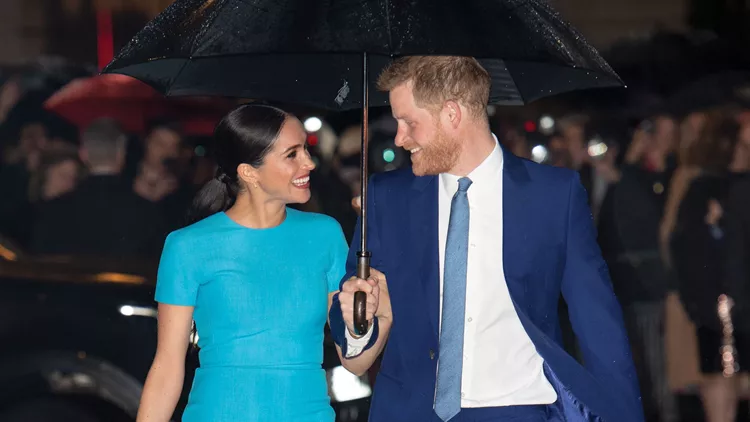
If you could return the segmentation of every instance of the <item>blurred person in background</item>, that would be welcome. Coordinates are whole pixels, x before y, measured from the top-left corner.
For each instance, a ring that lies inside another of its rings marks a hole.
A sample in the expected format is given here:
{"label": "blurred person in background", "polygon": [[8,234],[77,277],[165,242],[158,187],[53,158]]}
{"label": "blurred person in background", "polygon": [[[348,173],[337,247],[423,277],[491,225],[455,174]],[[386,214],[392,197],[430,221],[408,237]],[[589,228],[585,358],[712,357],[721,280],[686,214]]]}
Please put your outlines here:
{"label": "blurred person in background", "polygon": [[[619,148],[616,142],[610,138],[606,139],[594,130],[593,120],[589,116],[582,114],[571,114],[560,119],[557,125],[557,129],[550,138],[551,164],[572,169],[578,172],[582,182],[588,194],[589,202],[594,218],[598,220],[599,210],[610,185],[617,182],[620,176],[617,166]],[[597,143],[591,151],[589,143]]]}
{"label": "blurred person in background", "polygon": [[644,410],[648,421],[675,421],[677,417],[675,398],[671,395],[667,381],[664,330],[665,317],[664,304],[669,284],[669,276],[659,254],[659,230],[670,179],[673,171],[673,157],[676,145],[675,121],[671,116],[660,113],[641,123],[634,131],[631,142],[627,149],[617,182],[612,184],[603,201],[599,216],[599,243],[610,271],[615,292],[623,308],[626,324],[641,387]]}
{"label": "blurred person in background", "polygon": [[[568,152],[568,157],[569,163],[565,167],[579,171],[588,164],[589,158],[587,151],[587,126],[590,122],[590,118],[583,114],[571,114],[561,118],[557,123],[557,127],[559,131],[559,135],[563,140]],[[585,180],[582,180],[584,187],[588,188]]]}
{"label": "blurred person in background", "polygon": [[[306,135],[300,120],[277,108],[252,104],[238,107],[222,119],[215,130],[214,153],[218,167],[216,176],[200,190],[191,209],[191,225],[168,235],[159,266],[155,299],[159,304],[157,351],[146,381],[137,417],[138,422],[165,422],[170,420],[183,390],[185,360],[193,319],[199,332],[200,362],[182,418],[183,422],[208,421],[237,422],[333,422],[335,418],[328,394],[325,372],[321,369],[326,311],[344,273],[348,248],[339,223],[327,216],[295,210],[287,205],[307,202],[310,198],[310,173],[316,168],[307,150]],[[377,305],[368,299],[368,311]]]}
{"label": "blurred person in background", "polygon": [[343,130],[339,138],[339,142],[335,151],[332,163],[333,167],[337,172],[341,180],[348,185],[351,191],[352,199],[360,194],[360,177],[361,131],[361,125],[354,125]]}
{"label": "blurred person in background", "polygon": [[[725,220],[726,232],[725,282],[727,293],[734,305],[732,314],[735,332],[745,339],[750,338],[750,173],[750,161],[745,161],[744,174],[731,186],[726,203]],[[729,390],[725,397],[727,405],[725,415],[731,416],[731,409],[736,409],[736,400],[742,394],[747,398],[747,383],[744,384],[744,392],[739,386],[742,380],[735,376],[734,384],[728,386]],[[737,344],[740,368],[747,376],[747,349],[740,349]],[[743,137],[741,141],[742,147],[746,152],[750,147],[750,139]],[[744,124],[743,133],[748,125]]]}
{"label": "blurred person in background", "polygon": [[32,177],[39,167],[40,157],[49,143],[49,130],[44,121],[43,114],[36,110],[23,108],[13,110],[17,119],[24,119],[16,127],[4,129],[12,133],[5,133],[11,140],[11,147],[5,151],[0,168],[0,213],[0,229],[5,230],[9,228],[13,231],[14,220],[22,211],[29,201],[29,193]]}
{"label": "blurred person in background", "polygon": [[93,255],[153,258],[158,254],[165,230],[161,210],[135,194],[122,176],[127,138],[116,123],[109,119],[100,119],[88,126],[82,134],[80,156],[87,169],[88,177],[77,189],[40,205],[32,231],[31,248],[33,252],[47,254]]}
{"label": "blurred person in background", "polygon": [[0,232],[8,236],[25,248],[29,246],[31,232],[36,214],[36,209],[39,205],[73,191],[83,176],[83,169],[76,149],[67,148],[48,151],[42,154],[38,168],[31,176],[29,191],[26,201],[18,206],[13,214],[0,226]]}
{"label": "blurred person in background", "polygon": [[515,155],[522,158],[531,159],[531,151],[532,147],[524,131],[518,127],[518,124],[513,125],[503,124],[499,129],[499,133],[503,135],[500,137],[500,141],[503,146],[507,148]]}
{"label": "blurred person in background", "polygon": [[170,231],[183,226],[186,221],[186,215],[191,201],[197,190],[190,182],[191,161],[193,156],[193,151],[185,141],[181,125],[177,122],[166,119],[151,122],[149,130],[144,140],[144,151],[143,156],[137,167],[136,173],[133,183],[133,189],[139,196],[160,206],[163,210],[168,223]]}
{"label": "blurred person in background", "polygon": [[547,164],[558,167],[573,168],[573,162],[569,148],[566,140],[560,131],[555,131],[549,136],[547,148],[548,152]]}
{"label": "blurred person in background", "polygon": [[16,76],[12,76],[3,82],[2,86],[0,86],[0,125],[5,122],[10,112],[13,108],[23,96],[23,88],[21,87],[20,78]]}
{"label": "blurred person in background", "polygon": [[[721,351],[727,337],[726,328],[717,315],[717,304],[720,296],[732,292],[726,281],[731,275],[726,273],[725,260],[729,251],[727,247],[727,228],[724,216],[731,187],[747,170],[750,163],[745,153],[745,142],[737,142],[744,133],[745,138],[749,134],[747,129],[740,131],[740,126],[728,110],[718,110],[708,113],[699,133],[686,150],[686,157],[697,170],[680,201],[675,225],[670,240],[671,261],[677,275],[679,296],[688,315],[697,328],[701,374],[705,375],[701,385],[701,396],[708,422],[733,422],[736,418],[738,395],[738,377],[734,375],[734,365],[726,360],[726,354]],[[733,336],[734,357],[742,366],[750,353],[750,333],[735,329]],[[733,366],[730,372],[726,372],[726,364]]]}
{"label": "blurred person in background", "polygon": [[684,117],[679,126],[679,143],[676,156],[677,160],[673,176],[670,181],[669,192],[665,206],[664,215],[660,226],[659,239],[661,256],[667,267],[671,267],[671,255],[669,251],[669,240],[675,225],[680,203],[692,180],[700,174],[700,167],[697,163],[701,158],[694,153],[693,144],[698,140],[709,114],[704,111],[700,110],[691,112]]}
{"label": "blurred person in background", "polygon": [[68,148],[63,149],[56,149],[42,154],[38,170],[32,179],[30,194],[31,202],[44,202],[52,200],[74,190],[84,175],[82,165],[77,150]]}

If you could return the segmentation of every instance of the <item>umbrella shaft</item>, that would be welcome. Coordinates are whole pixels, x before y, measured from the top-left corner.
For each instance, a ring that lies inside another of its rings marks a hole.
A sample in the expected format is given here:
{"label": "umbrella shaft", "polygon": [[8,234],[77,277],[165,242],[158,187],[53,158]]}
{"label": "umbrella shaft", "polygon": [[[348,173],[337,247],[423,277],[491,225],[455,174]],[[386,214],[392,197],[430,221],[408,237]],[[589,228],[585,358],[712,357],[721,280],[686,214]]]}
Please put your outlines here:
{"label": "umbrella shaft", "polygon": [[368,151],[369,137],[368,118],[369,98],[368,57],[366,51],[363,55],[363,93],[362,91],[363,99],[361,134],[362,138],[361,147],[361,179],[360,183],[361,189],[361,239],[360,251],[366,254],[367,250],[367,193],[368,171]]}

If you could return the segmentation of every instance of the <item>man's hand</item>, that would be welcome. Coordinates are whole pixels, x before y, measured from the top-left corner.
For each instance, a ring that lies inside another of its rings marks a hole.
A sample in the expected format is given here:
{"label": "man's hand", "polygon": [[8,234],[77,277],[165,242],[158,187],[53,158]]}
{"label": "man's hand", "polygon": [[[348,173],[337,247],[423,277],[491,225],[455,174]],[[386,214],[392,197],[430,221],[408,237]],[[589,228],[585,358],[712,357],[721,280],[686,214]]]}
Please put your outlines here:
{"label": "man's hand", "polygon": [[[379,314],[381,299],[381,283],[385,284],[385,278],[384,274],[377,270],[371,268],[370,273],[370,277],[366,280],[360,279],[355,276],[352,277],[344,283],[339,294],[339,299],[343,318],[348,330],[352,336],[357,337],[355,333],[353,320],[354,298],[354,293],[361,290],[367,294],[366,307],[366,318],[369,327],[375,316],[382,316]],[[384,310],[390,315],[390,303],[387,303]],[[385,289],[385,295],[387,298],[387,286]]]}

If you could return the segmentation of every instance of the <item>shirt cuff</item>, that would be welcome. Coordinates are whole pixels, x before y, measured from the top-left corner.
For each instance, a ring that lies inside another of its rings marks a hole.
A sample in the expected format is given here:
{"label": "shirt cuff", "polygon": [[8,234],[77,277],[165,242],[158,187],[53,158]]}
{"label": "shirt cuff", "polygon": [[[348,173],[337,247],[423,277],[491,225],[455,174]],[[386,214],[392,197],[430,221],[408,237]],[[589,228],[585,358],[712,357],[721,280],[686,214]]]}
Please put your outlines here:
{"label": "shirt cuff", "polygon": [[349,358],[357,356],[363,352],[365,348],[368,344],[373,332],[375,323],[371,324],[367,333],[363,336],[359,338],[353,337],[347,328],[344,328],[346,341],[347,341],[347,349],[345,357]]}

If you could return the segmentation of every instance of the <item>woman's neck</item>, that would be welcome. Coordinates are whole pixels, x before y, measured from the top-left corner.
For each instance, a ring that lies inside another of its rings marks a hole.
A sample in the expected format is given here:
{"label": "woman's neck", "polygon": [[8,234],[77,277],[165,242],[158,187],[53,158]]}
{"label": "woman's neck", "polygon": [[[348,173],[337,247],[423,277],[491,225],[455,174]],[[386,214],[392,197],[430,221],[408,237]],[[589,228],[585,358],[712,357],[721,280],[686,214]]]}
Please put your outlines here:
{"label": "woman's neck", "polygon": [[260,195],[252,195],[247,192],[240,192],[237,197],[235,204],[225,213],[237,223],[247,227],[260,229],[274,227],[280,225],[284,220],[286,216],[286,206],[283,202],[263,200],[257,197]]}

